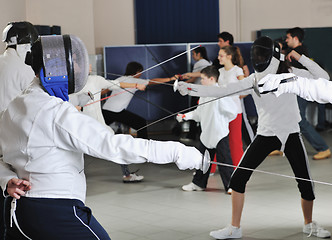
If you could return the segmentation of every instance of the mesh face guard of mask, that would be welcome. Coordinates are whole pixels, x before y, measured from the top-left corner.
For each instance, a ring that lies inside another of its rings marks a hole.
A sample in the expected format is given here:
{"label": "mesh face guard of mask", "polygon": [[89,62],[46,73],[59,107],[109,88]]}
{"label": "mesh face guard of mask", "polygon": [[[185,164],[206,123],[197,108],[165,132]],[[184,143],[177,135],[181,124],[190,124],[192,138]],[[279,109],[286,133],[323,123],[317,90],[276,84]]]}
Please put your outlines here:
{"label": "mesh face guard of mask", "polygon": [[255,40],[251,48],[251,60],[254,68],[257,73],[262,72],[269,67],[270,64],[273,57],[274,57],[278,60],[280,60],[280,47],[278,43],[273,42],[273,40],[268,37],[264,36]]}
{"label": "mesh face guard of mask", "polygon": [[41,83],[45,90],[52,96],[58,97],[65,101],[69,100],[68,94],[80,91],[85,85],[87,80],[89,68],[87,51],[82,41],[78,37],[71,35],[65,35],[61,36],[42,36],[41,39],[43,66],[40,72]]}

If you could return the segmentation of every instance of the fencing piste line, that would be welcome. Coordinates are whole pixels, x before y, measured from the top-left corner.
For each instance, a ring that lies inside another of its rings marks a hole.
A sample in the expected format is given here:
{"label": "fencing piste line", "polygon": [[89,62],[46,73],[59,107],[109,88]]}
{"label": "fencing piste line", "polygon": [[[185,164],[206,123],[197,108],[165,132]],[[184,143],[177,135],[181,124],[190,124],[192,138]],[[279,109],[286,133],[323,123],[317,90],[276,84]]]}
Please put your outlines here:
{"label": "fencing piste line", "polygon": [[332,186],[332,183],[331,183],[320,181],[309,179],[292,176],[288,175],[271,172],[255,169],[253,169],[245,167],[237,166],[229,164],[222,163],[210,161],[210,164],[220,165],[223,166],[235,168],[237,169],[238,168],[240,169],[249,171],[262,173],[276,176],[298,180],[306,181],[320,184]]}

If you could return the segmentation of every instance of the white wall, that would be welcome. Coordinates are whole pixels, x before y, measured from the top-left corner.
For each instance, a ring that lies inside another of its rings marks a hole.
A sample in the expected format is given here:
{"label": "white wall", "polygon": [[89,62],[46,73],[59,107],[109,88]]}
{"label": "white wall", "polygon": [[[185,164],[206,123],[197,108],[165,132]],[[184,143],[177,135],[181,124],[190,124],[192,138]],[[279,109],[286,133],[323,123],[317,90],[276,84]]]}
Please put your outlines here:
{"label": "white wall", "polygon": [[34,24],[39,25],[57,25],[61,26],[62,34],[72,34],[76,35],[82,39],[86,46],[90,54],[94,54],[95,50],[94,29],[93,0],[27,0],[27,20]]}
{"label": "white wall", "polygon": [[[8,22],[17,21],[22,21],[26,20],[26,5],[24,0],[0,0],[0,28],[1,38],[2,36],[2,31],[6,26]],[[0,53],[2,53],[3,52],[5,48],[5,44],[0,43]]]}
{"label": "white wall", "polygon": [[102,49],[104,46],[115,45],[130,45],[135,44],[134,16],[134,0],[98,0],[94,2],[94,11],[95,41],[96,53],[102,53]]}
{"label": "white wall", "polygon": [[298,26],[299,27],[327,27],[332,26],[332,0],[326,0],[273,0],[219,0],[220,8],[220,31],[229,31],[234,34],[235,41],[252,41],[255,39],[257,30],[271,28],[290,28]]}
{"label": "white wall", "polygon": [[[0,29],[3,29],[9,21],[17,21],[26,20],[30,21],[34,24],[45,25],[60,25],[64,34],[70,33],[79,36],[85,43],[90,54],[102,53],[103,46],[110,45],[130,45],[135,43],[134,4],[134,0],[0,0]],[[269,0],[219,0],[220,10],[220,31],[228,31],[233,33],[236,42],[245,41],[254,41],[257,30],[268,28],[289,28],[297,26],[302,27],[327,27],[332,25],[332,0]],[[0,45],[0,50],[4,50],[4,45]]]}

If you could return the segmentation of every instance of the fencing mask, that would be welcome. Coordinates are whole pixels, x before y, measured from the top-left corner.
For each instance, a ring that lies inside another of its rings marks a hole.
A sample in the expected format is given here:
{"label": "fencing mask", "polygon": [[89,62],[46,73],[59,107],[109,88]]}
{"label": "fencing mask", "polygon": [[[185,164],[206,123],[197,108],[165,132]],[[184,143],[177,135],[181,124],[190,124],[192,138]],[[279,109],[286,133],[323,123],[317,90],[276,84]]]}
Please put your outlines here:
{"label": "fencing mask", "polygon": [[85,85],[87,80],[89,69],[89,60],[87,51],[82,41],[78,37],[71,35],[59,35],[55,36],[41,36],[32,47],[31,54],[27,54],[26,63],[32,66],[33,69],[40,79],[43,87],[51,96],[55,96],[67,101],[69,100],[68,94],[74,93],[80,91]]}
{"label": "fencing mask", "polygon": [[256,78],[260,79],[268,74],[273,74],[277,73],[280,61],[283,55],[281,53],[280,45],[276,42],[275,42],[270,38],[266,36],[264,36],[255,40],[251,48],[251,59],[255,72]]}

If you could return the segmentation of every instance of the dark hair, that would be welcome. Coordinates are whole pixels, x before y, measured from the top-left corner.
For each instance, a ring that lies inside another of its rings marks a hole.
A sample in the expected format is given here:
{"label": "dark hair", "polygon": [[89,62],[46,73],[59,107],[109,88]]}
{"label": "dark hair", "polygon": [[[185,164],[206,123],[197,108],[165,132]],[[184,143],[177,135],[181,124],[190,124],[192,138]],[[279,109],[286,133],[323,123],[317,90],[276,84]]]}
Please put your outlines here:
{"label": "dark hair", "polygon": [[41,38],[39,37],[37,41],[34,42],[31,48],[31,52],[27,52],[26,59],[25,57],[25,62],[26,64],[31,66],[35,74],[35,75],[39,75],[40,71],[43,66],[43,55],[42,51]]}
{"label": "dark hair", "polygon": [[124,75],[127,76],[132,76],[142,71],[143,71],[143,67],[140,63],[136,62],[129,62],[126,67],[126,70]]}
{"label": "dark hair", "polygon": [[216,36],[219,38],[221,38],[225,41],[229,41],[229,44],[232,45],[233,45],[234,40],[233,35],[228,32],[224,32],[226,31],[220,33]]}
{"label": "dark hair", "polygon": [[[9,43],[11,42],[11,38],[15,36],[17,43],[13,45],[9,45],[8,47],[17,49],[16,48],[16,44],[29,44],[31,45],[37,40],[38,36],[38,32],[36,28],[30,22],[24,21],[20,21],[22,22],[12,22],[8,23],[6,28],[4,30],[4,35],[5,39],[3,39],[3,41]],[[10,28],[9,29],[9,30],[6,29]]]}
{"label": "dark hair", "polygon": [[208,61],[209,61],[206,49],[205,47],[199,47],[195,49],[192,51],[196,53],[196,54],[200,53],[201,57]]}
{"label": "dark hair", "polygon": [[206,67],[200,71],[200,73],[205,75],[210,78],[211,77],[215,78],[217,80],[219,77],[219,72],[217,68],[215,66],[211,65],[211,66]]}
{"label": "dark hair", "polygon": [[289,69],[291,68],[290,63],[287,61],[280,61],[277,72],[277,74],[284,73],[289,73]]}
{"label": "dark hair", "polygon": [[281,50],[287,50],[288,48],[288,46],[286,42],[285,38],[281,37],[282,38],[275,39],[274,41],[279,44],[281,44],[282,47]]}
{"label": "dark hair", "polygon": [[293,27],[295,28],[288,29],[286,32],[286,34],[290,34],[293,38],[296,37],[297,37],[300,42],[302,43],[304,39],[304,30],[302,28],[298,27]]}
{"label": "dark hair", "polygon": [[241,69],[244,65],[244,61],[239,48],[234,46],[226,46],[221,49],[225,51],[227,55],[231,55],[232,56],[232,60],[231,58],[233,64],[239,66]]}

